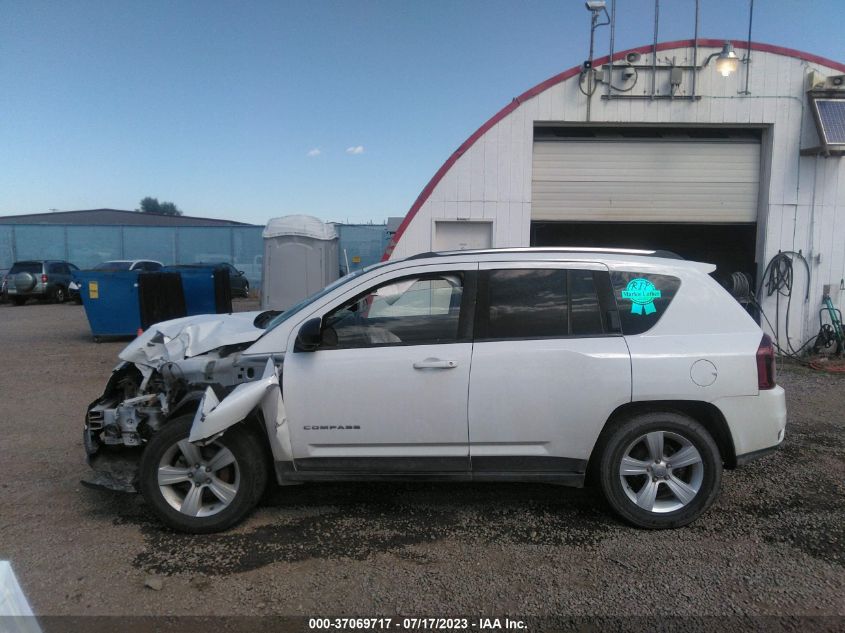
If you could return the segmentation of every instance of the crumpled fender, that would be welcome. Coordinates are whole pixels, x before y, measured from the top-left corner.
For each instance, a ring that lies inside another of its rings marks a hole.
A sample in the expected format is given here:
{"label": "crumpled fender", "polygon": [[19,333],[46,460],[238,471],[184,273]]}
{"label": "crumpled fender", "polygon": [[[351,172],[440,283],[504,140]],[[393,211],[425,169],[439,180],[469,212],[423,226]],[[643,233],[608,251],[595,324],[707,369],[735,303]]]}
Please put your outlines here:
{"label": "crumpled fender", "polygon": [[[275,426],[278,418],[284,419],[284,409],[279,388],[279,377],[272,358],[267,361],[262,377],[258,380],[238,385],[232,392],[220,402],[211,388],[207,388],[195,416],[188,439],[192,442],[200,441],[221,433],[230,427],[244,420],[256,407],[261,406],[265,411],[268,429],[271,423]],[[272,418],[267,418],[267,413],[272,414]]]}

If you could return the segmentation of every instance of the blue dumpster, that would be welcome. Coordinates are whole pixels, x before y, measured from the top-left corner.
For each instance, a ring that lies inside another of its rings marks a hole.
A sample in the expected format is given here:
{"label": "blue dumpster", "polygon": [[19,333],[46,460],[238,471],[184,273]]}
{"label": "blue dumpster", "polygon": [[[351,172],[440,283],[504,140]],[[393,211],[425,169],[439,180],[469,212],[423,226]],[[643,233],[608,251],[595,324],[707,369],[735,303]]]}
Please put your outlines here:
{"label": "blue dumpster", "polygon": [[138,289],[138,272],[79,271],[74,276],[80,286],[80,294],[95,341],[105,336],[135,336],[141,324]]}
{"label": "blue dumpster", "polygon": [[186,308],[188,316],[217,313],[215,293],[214,268],[207,268],[184,268],[177,271],[181,274]]}
{"label": "blue dumpster", "polygon": [[231,301],[231,293],[228,270],[225,266],[178,265],[163,268],[161,272],[177,272],[181,275],[186,311],[189,316],[204,314],[227,313],[232,312]]}
{"label": "blue dumpster", "polygon": [[231,312],[231,295],[229,289],[228,273],[212,267],[190,267],[176,270],[167,268],[154,272],[122,271],[118,272],[96,271],[79,271],[74,277],[80,287],[80,294],[95,341],[99,342],[104,337],[116,337],[135,336],[140,329],[146,329],[155,323],[185,316]]}

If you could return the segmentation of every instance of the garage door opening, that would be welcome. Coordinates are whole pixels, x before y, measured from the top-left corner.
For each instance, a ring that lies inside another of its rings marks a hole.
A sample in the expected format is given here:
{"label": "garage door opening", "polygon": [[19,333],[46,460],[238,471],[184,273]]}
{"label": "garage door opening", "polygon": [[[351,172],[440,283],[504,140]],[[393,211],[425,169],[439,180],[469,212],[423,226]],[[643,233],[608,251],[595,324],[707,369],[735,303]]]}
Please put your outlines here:
{"label": "garage door opening", "polygon": [[628,248],[671,251],[688,260],[712,263],[718,266],[714,276],[720,283],[726,283],[732,272],[745,272],[752,281],[756,276],[755,257],[756,223],[735,224],[653,223],[591,222],[531,222],[531,246],[549,247],[558,246]]}

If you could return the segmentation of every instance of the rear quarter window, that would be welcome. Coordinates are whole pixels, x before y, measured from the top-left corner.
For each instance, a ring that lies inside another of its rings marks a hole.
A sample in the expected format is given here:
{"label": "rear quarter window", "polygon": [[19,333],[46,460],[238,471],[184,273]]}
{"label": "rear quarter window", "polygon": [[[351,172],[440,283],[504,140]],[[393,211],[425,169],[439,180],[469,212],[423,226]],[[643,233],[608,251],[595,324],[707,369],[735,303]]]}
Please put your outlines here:
{"label": "rear quarter window", "polygon": [[677,277],[638,271],[613,271],[610,276],[620,316],[622,331],[625,335],[641,334],[651,329],[660,319],[668,308],[677,293],[681,283]]}

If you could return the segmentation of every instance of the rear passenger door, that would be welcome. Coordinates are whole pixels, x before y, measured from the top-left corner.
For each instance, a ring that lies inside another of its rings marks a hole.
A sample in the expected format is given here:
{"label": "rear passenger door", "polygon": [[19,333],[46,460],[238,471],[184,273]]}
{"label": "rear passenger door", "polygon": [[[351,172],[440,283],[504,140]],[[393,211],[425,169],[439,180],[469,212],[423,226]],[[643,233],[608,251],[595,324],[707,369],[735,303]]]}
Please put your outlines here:
{"label": "rear passenger door", "polygon": [[468,409],[471,466],[474,474],[494,476],[498,473],[583,473],[591,451],[601,429],[611,412],[619,405],[629,401],[632,390],[629,351],[619,329],[619,318],[607,268],[599,264],[529,262],[480,264]]}

